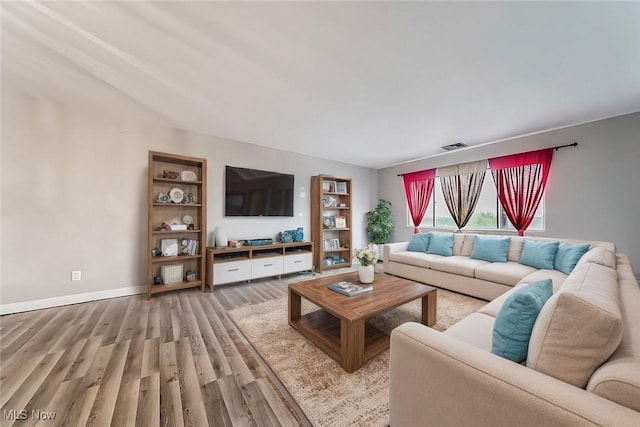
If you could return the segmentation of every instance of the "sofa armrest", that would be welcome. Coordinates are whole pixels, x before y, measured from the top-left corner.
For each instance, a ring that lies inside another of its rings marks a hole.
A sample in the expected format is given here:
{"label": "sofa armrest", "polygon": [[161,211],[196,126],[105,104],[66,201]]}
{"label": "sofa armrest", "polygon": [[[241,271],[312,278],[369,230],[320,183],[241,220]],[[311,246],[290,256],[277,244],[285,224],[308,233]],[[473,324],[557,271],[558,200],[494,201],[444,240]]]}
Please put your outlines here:
{"label": "sofa armrest", "polygon": [[417,323],[405,323],[391,333],[390,388],[390,427],[426,425],[486,426],[597,425],[640,426],[640,413],[548,376],[480,349]]}
{"label": "sofa armrest", "polygon": [[387,267],[389,260],[389,255],[394,252],[406,251],[408,249],[409,241],[405,242],[389,243],[383,245],[383,267],[385,271],[387,271]]}

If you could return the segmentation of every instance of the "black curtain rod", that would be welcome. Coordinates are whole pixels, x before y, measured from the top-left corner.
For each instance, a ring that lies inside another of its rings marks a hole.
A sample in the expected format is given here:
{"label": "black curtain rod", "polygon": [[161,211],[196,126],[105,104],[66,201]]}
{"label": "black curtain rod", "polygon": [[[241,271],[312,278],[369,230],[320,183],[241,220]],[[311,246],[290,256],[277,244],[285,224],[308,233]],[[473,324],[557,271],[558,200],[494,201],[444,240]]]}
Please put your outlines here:
{"label": "black curtain rod", "polygon": [[[574,143],[552,147],[552,149],[556,150],[556,151],[562,148],[573,147],[579,146],[577,142],[572,142]],[[399,177],[406,175],[404,174],[397,174]],[[411,173],[413,172],[408,172]]]}
{"label": "black curtain rod", "polygon": [[578,146],[578,143],[576,142],[572,142],[574,143],[564,145],[556,146],[552,148],[556,150],[556,151],[561,148],[573,147]]}

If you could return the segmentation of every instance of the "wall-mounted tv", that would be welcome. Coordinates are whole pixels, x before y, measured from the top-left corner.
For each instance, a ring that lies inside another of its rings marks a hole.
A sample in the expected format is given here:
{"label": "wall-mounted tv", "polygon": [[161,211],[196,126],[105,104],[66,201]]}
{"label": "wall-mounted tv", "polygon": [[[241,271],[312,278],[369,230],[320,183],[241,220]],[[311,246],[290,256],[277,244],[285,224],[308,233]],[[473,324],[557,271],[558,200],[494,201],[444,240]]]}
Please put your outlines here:
{"label": "wall-mounted tv", "polygon": [[225,216],[278,216],[293,217],[294,175],[230,166],[226,166],[225,173]]}

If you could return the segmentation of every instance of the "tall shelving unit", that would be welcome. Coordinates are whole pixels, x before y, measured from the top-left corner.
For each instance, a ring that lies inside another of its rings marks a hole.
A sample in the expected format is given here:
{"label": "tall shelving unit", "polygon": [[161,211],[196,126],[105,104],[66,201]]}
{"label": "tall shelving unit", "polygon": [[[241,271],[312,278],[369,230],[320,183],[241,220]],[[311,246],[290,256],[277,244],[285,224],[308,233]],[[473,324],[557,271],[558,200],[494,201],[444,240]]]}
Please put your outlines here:
{"label": "tall shelving unit", "polygon": [[[148,298],[152,294],[186,288],[199,287],[204,291],[205,279],[206,219],[206,188],[207,166],[206,159],[159,152],[150,151],[148,162],[148,213],[147,280]],[[169,283],[157,284],[153,280],[164,276],[173,276]]]}
{"label": "tall shelving unit", "polygon": [[352,179],[335,177],[328,175],[311,176],[311,239],[314,243],[314,266],[319,271],[337,268],[350,267],[352,263]]}

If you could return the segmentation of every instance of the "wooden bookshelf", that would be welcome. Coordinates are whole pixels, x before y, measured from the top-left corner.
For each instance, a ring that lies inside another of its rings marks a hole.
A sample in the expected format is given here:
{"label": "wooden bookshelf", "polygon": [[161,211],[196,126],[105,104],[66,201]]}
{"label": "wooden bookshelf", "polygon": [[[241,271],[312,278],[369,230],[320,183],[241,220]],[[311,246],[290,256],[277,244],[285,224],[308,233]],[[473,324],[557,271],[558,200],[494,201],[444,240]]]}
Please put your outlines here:
{"label": "wooden bookshelf", "polygon": [[328,175],[311,176],[311,239],[314,243],[314,266],[319,271],[337,268],[348,267],[352,266],[352,183],[350,178],[341,178]]}
{"label": "wooden bookshelf", "polygon": [[[206,234],[206,189],[207,167],[206,159],[158,152],[150,151],[148,169],[148,207],[147,280],[148,298],[153,294],[187,288],[198,287],[204,290]],[[182,266],[182,280],[176,283],[166,284],[154,284],[154,278],[162,277],[163,266]],[[170,256],[158,255],[157,251],[161,251],[163,240],[167,241],[176,240],[178,247],[178,255]],[[181,230],[162,230],[162,224],[185,224],[185,220],[191,223],[191,229]],[[182,199],[169,196],[175,188],[182,192]],[[194,272],[193,276],[188,281],[186,275],[187,271]],[[164,176],[166,171],[176,172],[170,177]],[[197,241],[197,248],[192,245]]]}

